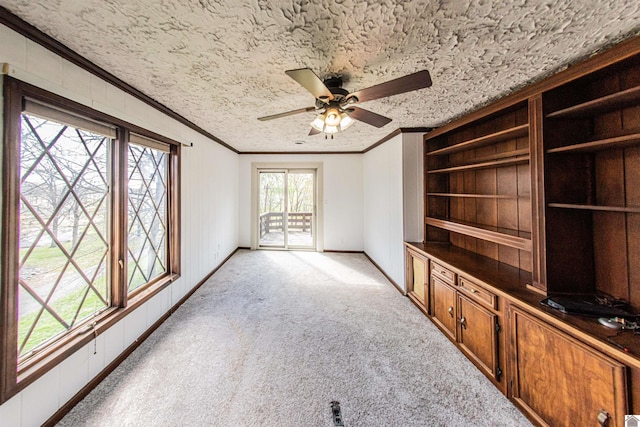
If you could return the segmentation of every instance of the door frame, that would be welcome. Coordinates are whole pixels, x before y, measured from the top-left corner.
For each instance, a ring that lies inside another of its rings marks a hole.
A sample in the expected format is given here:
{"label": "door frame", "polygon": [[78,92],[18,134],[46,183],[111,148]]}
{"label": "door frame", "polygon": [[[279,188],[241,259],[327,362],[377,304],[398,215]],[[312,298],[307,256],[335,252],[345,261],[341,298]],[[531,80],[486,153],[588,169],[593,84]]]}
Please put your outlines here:
{"label": "door frame", "polygon": [[285,244],[285,248],[281,248],[259,247],[258,213],[259,193],[259,171],[262,170],[275,172],[285,170],[306,170],[315,172],[315,195],[314,204],[315,224],[315,248],[307,248],[295,247],[290,249],[323,252],[324,248],[323,235],[323,203],[319,203],[323,200],[323,162],[284,162],[264,163],[260,163],[252,163],[251,208],[251,249],[280,250],[287,250]]}

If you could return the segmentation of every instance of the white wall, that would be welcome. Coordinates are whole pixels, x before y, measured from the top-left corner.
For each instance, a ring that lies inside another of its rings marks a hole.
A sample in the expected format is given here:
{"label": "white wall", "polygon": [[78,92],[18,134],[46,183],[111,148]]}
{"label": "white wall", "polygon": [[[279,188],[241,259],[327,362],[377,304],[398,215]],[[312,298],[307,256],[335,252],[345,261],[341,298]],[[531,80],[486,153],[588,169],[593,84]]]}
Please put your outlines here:
{"label": "white wall", "polygon": [[403,178],[403,197],[404,241],[421,242],[424,238],[424,169],[423,144],[423,133],[402,133],[403,155],[403,164],[402,168]]}
{"label": "white wall", "polygon": [[397,136],[364,154],[363,164],[364,180],[364,250],[386,273],[398,286],[405,289],[403,240],[422,241],[423,230],[422,163],[422,133],[406,133]]}
{"label": "white wall", "polygon": [[383,144],[364,154],[364,210],[366,214],[364,218],[364,250],[398,285],[403,286],[404,282],[403,237],[403,216],[402,135],[398,135]]}
{"label": "white wall", "polygon": [[362,154],[331,154],[321,155],[301,154],[299,155],[240,155],[239,178],[239,245],[243,247],[251,247],[251,183],[252,163],[322,163],[324,180],[323,185],[323,238],[325,250],[350,250],[363,251],[363,179]]}
{"label": "white wall", "polygon": [[97,338],[95,355],[93,342],[80,349],[0,407],[0,426],[37,426],[45,421],[124,350],[238,246],[238,155],[232,152],[72,64],[0,24],[0,63],[5,62],[11,64],[11,74],[27,82],[179,141],[195,143],[193,147],[183,147],[181,188],[182,196],[182,277]]}

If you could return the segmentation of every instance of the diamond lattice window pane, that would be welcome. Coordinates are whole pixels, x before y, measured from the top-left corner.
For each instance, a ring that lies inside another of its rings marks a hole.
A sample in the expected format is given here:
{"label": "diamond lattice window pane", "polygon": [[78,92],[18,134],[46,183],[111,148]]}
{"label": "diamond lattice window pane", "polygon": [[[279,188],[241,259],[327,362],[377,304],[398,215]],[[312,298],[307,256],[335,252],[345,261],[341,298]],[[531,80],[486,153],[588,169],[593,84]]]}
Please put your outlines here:
{"label": "diamond lattice window pane", "polygon": [[110,293],[107,285],[108,257],[107,231],[108,227],[108,182],[110,138],[26,114],[22,115],[20,178],[20,285],[18,289],[19,307],[18,341],[19,357],[26,357],[30,352],[69,330],[110,305]]}
{"label": "diamond lattice window pane", "polygon": [[63,319],[66,324],[72,324],[76,314],[78,312],[88,288],[82,273],[72,265],[68,265],[64,272],[60,277],[60,284],[55,289],[51,298],[50,307]]}
{"label": "diamond lattice window pane", "polygon": [[34,349],[53,339],[67,331],[67,328],[61,323],[48,311],[44,310],[36,312],[31,312],[24,318],[24,322],[30,324],[28,328],[19,329],[19,338],[20,342],[19,351],[21,355],[27,354]]}
{"label": "diamond lattice window pane", "polygon": [[128,209],[128,288],[130,292],[138,288],[167,271],[167,190],[167,172],[168,156],[165,152],[148,147],[130,144],[129,149],[128,177],[128,196],[129,200]]}

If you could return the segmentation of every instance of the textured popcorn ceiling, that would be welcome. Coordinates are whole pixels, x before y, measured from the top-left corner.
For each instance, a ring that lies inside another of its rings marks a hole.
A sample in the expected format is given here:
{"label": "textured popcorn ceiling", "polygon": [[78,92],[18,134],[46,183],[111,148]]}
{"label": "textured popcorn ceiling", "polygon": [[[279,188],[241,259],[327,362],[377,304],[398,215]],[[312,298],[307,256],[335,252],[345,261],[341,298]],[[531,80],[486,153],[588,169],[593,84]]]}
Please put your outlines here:
{"label": "textured popcorn ceiling", "polygon": [[[360,151],[400,127],[435,127],[620,39],[640,30],[640,2],[636,0],[442,0],[438,1],[340,0],[281,1],[249,0],[0,0],[4,7],[107,70],[241,151]],[[310,67],[322,78],[330,74],[344,75],[346,89],[353,91],[424,69],[431,71],[433,87],[358,105],[362,107],[394,119],[381,130],[360,122],[328,141],[321,135],[307,137],[313,112],[260,123],[258,117],[314,105],[313,97],[283,72],[288,69]]]}

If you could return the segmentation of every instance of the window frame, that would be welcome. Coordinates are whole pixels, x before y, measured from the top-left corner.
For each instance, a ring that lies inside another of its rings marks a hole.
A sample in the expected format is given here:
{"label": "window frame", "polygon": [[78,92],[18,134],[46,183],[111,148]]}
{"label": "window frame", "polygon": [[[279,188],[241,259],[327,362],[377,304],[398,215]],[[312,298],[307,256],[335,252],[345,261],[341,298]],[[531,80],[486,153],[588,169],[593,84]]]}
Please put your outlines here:
{"label": "window frame", "polygon": [[[180,163],[181,143],[14,78],[4,75],[2,81],[4,102],[2,162],[1,252],[0,258],[0,405],[32,383],[79,349],[100,335],[180,277],[181,218],[180,213]],[[91,320],[92,327],[80,326],[69,331],[36,354],[18,362],[17,344],[18,324],[19,230],[21,117],[25,99],[30,99],[87,119],[114,125],[117,129],[117,137],[112,141],[111,168],[111,220],[109,225],[111,306]],[[128,145],[131,132],[169,146],[167,191],[168,231],[167,271],[139,288],[127,297],[127,226],[128,190],[127,183]],[[121,259],[123,266],[118,269]]]}
{"label": "window frame", "polygon": [[[170,182],[169,178],[171,151],[167,149],[166,145],[159,143],[144,136],[136,135],[132,138],[130,133],[129,143],[147,149],[161,150],[167,154],[167,174],[166,178],[167,184],[167,199],[169,199],[169,186]],[[130,279],[127,270],[125,288],[129,299],[132,298],[140,292],[143,292],[146,287],[155,282],[162,279],[163,275],[153,277],[146,283],[132,290],[128,289],[130,285],[129,281]],[[165,244],[165,249],[167,252],[167,258],[165,262],[167,265],[166,270],[170,272],[170,245],[171,237],[169,233],[170,220],[171,220],[169,208],[167,211],[167,240]],[[129,254],[128,247],[125,246],[125,256],[124,261],[128,267],[129,261]],[[129,162],[127,158],[127,162],[124,167],[127,177],[131,176],[128,168]],[[127,203],[130,201],[129,196],[127,191]],[[131,150],[127,149],[127,155],[131,154]],[[128,206],[125,206],[125,210],[128,214]],[[127,235],[126,243],[130,242]],[[127,233],[129,228],[127,224]]]}

